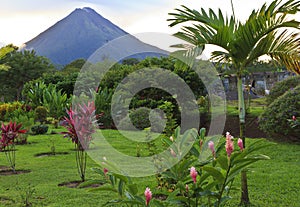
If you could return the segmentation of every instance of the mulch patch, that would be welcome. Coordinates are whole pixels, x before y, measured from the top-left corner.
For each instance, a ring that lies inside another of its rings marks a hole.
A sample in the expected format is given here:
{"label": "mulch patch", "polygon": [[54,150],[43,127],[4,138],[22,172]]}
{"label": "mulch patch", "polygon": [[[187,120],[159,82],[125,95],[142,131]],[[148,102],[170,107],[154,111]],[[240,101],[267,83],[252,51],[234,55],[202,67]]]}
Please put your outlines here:
{"label": "mulch patch", "polygon": [[36,157],[43,157],[52,156],[63,155],[70,154],[67,152],[58,152],[54,153],[50,152],[46,152],[44,153],[40,153],[33,155]]}
{"label": "mulch patch", "polygon": [[[259,129],[258,117],[252,117],[248,116],[247,115],[246,120],[245,129],[246,127],[245,137],[250,138],[266,138],[267,136],[263,131]],[[237,116],[226,116],[226,120],[223,132],[223,136],[224,134],[225,136],[226,132],[230,132],[231,135],[235,137],[239,137],[239,117]],[[218,125],[222,126],[222,119],[220,119],[216,118],[216,122],[215,122],[218,127]],[[209,125],[208,121],[201,126],[204,127],[207,129],[209,129]],[[217,122],[219,121],[220,123]]]}
{"label": "mulch patch", "polygon": [[[62,186],[70,188],[78,188],[81,183],[84,183],[81,181],[72,181],[68,182],[65,182],[58,184],[58,186]],[[96,188],[104,184],[99,183],[95,184],[95,183],[82,187],[79,188]]]}
{"label": "mulch patch", "polygon": [[12,171],[10,167],[6,166],[0,166],[0,176],[4,176],[15,175],[20,174],[29,173],[32,171],[28,170],[17,170],[14,172]]}

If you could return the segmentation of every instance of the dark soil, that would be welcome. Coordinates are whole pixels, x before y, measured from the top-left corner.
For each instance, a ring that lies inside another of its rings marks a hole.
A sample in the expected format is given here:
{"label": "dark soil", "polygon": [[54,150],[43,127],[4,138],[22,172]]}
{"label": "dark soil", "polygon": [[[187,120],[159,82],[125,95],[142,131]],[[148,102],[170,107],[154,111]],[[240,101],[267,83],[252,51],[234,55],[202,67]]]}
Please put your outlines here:
{"label": "dark soil", "polygon": [[44,153],[40,153],[33,155],[36,157],[43,157],[52,156],[63,155],[70,154],[67,152],[56,152],[54,153],[50,152],[46,152]]}
{"label": "dark soil", "polygon": [[[72,181],[68,182],[64,182],[57,185],[59,186],[62,186],[70,188],[76,188],[82,183],[84,182],[81,181]],[[84,188],[94,188],[98,187],[102,185],[101,183],[97,184],[93,183],[93,184],[87,186],[81,187]]]}
{"label": "dark soil", "polygon": [[[268,136],[263,132],[263,131],[259,129],[258,118],[259,117],[246,117],[246,121],[245,128],[246,128],[245,137],[252,138],[264,138]],[[227,131],[231,133],[233,137],[239,137],[239,117],[237,116],[227,116],[223,134],[226,134]]]}
{"label": "dark soil", "polygon": [[17,170],[14,172],[12,171],[10,167],[6,166],[0,166],[0,176],[4,176],[15,175],[27,173],[29,173],[32,171],[28,170]]}
{"label": "dark soil", "polygon": [[[246,129],[245,133],[245,137],[252,138],[266,138],[267,136],[263,131],[259,129],[258,118],[259,117],[255,117],[247,116],[246,119],[245,129]],[[231,135],[235,137],[239,137],[239,117],[237,116],[226,116],[226,119],[224,129],[222,134],[225,136],[226,132],[230,132]],[[209,129],[209,121],[208,119],[204,120],[201,125],[201,127],[206,127],[204,128]],[[217,117],[215,123],[218,126],[218,125],[223,126],[222,119]],[[217,128],[217,127],[213,127],[216,128],[214,132],[209,132],[212,134],[218,134],[220,133]]]}

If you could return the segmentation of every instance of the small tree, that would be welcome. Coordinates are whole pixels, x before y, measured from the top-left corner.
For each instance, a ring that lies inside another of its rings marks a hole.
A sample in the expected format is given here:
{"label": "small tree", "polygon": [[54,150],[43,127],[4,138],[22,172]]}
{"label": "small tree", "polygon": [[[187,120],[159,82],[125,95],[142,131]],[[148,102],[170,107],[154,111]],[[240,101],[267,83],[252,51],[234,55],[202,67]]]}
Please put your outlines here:
{"label": "small tree", "polygon": [[[299,1],[290,0],[283,2],[279,0],[275,0],[268,7],[265,3],[259,10],[253,10],[248,19],[244,22],[238,21],[234,15],[225,17],[220,9],[216,14],[211,8],[207,13],[203,8],[199,11],[187,8],[184,5],[182,9],[176,9],[176,13],[170,13],[174,17],[168,21],[171,21],[170,26],[181,25],[187,22],[194,24],[190,25],[184,25],[180,31],[174,35],[183,40],[188,42],[193,50],[198,49],[201,53],[207,45],[213,45],[219,47],[212,54],[211,60],[230,64],[230,70],[236,74],[237,80],[239,111],[240,137],[243,141],[245,147],[245,107],[242,82],[242,77],[247,67],[261,56],[266,55],[279,63],[284,65],[290,70],[298,74],[300,73],[298,65],[300,61],[299,50],[300,52],[299,36],[300,34],[298,30],[289,31],[288,28],[299,29],[300,22],[288,17],[290,17],[299,11],[300,5]],[[246,204],[250,203],[248,193],[246,171],[242,171],[242,190],[241,203]],[[185,44],[184,48],[187,48]]]}
{"label": "small tree", "polygon": [[68,116],[63,118],[65,122],[64,126],[67,130],[67,132],[62,132],[63,136],[70,138],[75,145],[76,155],[76,160],[78,171],[82,181],[85,181],[85,175],[87,156],[86,150],[88,149],[92,139],[92,135],[95,131],[94,122],[95,124],[95,107],[94,103],[89,102],[88,104],[80,104],[75,107],[71,108],[67,111]]}

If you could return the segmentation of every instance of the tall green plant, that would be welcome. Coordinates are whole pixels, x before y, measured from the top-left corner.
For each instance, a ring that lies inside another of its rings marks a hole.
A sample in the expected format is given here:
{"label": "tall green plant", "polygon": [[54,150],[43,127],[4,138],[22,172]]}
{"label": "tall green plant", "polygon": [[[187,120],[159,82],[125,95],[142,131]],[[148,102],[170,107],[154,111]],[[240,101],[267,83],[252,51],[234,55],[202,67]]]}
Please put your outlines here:
{"label": "tall green plant", "polygon": [[[300,23],[292,18],[292,15],[296,14],[300,8],[300,1],[289,0],[283,3],[279,0],[275,0],[269,5],[264,4],[260,9],[253,11],[245,22],[238,21],[233,15],[225,17],[220,9],[216,14],[211,8],[207,13],[203,8],[199,11],[190,9],[185,6],[180,9],[176,9],[176,13],[169,13],[174,17],[168,20],[171,21],[170,26],[181,25],[187,22],[194,24],[190,25],[183,25],[181,31],[173,35],[193,45],[191,46],[193,52],[197,47],[201,53],[204,49],[206,45],[213,45],[221,48],[212,52],[211,60],[230,64],[230,70],[236,75],[237,79],[238,98],[239,108],[240,136],[245,146],[245,107],[242,82],[242,77],[246,67],[263,55],[267,55],[279,63],[284,65],[290,70],[296,73],[300,73],[297,63],[300,59],[299,55],[300,47],[298,30],[289,32],[288,28],[299,29]],[[242,173],[242,192],[241,201],[244,205],[249,203],[246,173]]]}
{"label": "tall green plant", "polygon": [[43,93],[43,106],[45,106],[48,110],[49,115],[54,118],[59,119],[63,117],[67,108],[69,104],[69,100],[67,96],[67,94],[63,93],[62,90],[57,90],[56,86],[51,84],[50,84]]}

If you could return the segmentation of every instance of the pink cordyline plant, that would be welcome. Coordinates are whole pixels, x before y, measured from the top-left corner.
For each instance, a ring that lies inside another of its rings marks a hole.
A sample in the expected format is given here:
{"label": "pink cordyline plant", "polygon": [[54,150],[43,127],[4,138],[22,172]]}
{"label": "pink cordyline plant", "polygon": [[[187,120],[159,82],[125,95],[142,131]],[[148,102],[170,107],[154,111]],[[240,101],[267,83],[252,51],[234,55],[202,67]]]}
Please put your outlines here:
{"label": "pink cordyline plant", "polygon": [[190,175],[193,180],[194,184],[195,183],[197,182],[196,178],[198,174],[195,168],[196,167],[191,167],[190,170]]}
{"label": "pink cordyline plant", "polygon": [[92,140],[92,135],[95,131],[94,122],[96,121],[95,116],[95,106],[93,102],[88,102],[88,104],[82,104],[72,108],[67,111],[68,117],[64,117],[65,122],[66,122],[64,126],[67,130],[67,132],[62,132],[63,136],[70,138],[73,143],[75,143],[76,153],[76,160],[78,171],[83,182],[85,179],[85,174],[87,155],[85,150],[89,149],[89,146]]}
{"label": "pink cordyline plant", "polygon": [[234,149],[233,136],[232,137],[228,131],[226,134],[226,142],[225,146],[228,157],[230,157],[232,152],[233,152]]}
{"label": "pink cordyline plant", "polygon": [[95,121],[95,106],[93,102],[88,102],[87,106],[86,104],[78,105],[77,107],[71,108],[67,111],[68,116],[63,118],[65,119],[66,124],[64,126],[67,130],[67,132],[62,132],[63,135],[64,133],[64,137],[66,137],[70,138],[72,142],[80,148],[84,149],[88,149],[90,143],[92,139],[92,135],[95,131],[94,123]]}
{"label": "pink cordyline plant", "polygon": [[22,134],[27,132],[27,130],[21,130],[22,124],[17,124],[15,121],[14,123],[10,122],[6,125],[4,124],[3,123],[1,128],[2,134],[2,136],[0,141],[3,148],[4,148],[12,144],[14,144],[16,137],[17,139],[18,134]]}
{"label": "pink cordyline plant", "polygon": [[237,142],[238,145],[241,151],[245,150],[244,149],[243,142],[241,138],[239,138]]}
{"label": "pink cordyline plant", "polygon": [[148,206],[150,202],[150,201],[152,198],[152,193],[149,187],[148,186],[145,190],[144,194],[146,199],[146,206]]}
{"label": "pink cordyline plant", "polygon": [[0,151],[3,150],[4,150],[8,161],[13,171],[14,173],[15,171],[15,141],[19,134],[22,134],[27,132],[27,130],[21,130],[22,124],[17,124],[15,121],[14,123],[10,122],[7,125],[3,124],[2,125],[1,129],[2,133],[1,134],[0,147]]}

